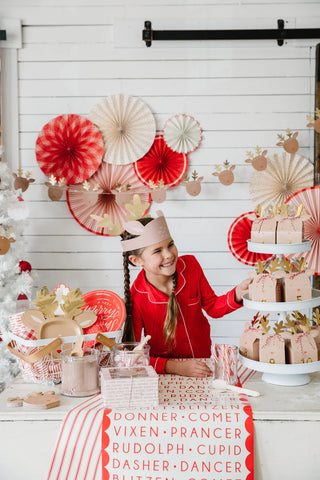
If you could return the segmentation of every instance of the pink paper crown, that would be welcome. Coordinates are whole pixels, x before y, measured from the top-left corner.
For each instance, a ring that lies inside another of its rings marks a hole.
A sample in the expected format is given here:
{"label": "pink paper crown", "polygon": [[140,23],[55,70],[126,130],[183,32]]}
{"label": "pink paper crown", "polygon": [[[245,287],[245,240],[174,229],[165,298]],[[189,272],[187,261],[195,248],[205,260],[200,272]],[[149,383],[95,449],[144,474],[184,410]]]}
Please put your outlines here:
{"label": "pink paper crown", "polygon": [[129,233],[133,235],[137,235],[137,237],[130,239],[120,241],[124,252],[132,251],[152,245],[160,242],[171,237],[165,218],[162,211],[156,211],[158,217],[154,219],[147,224],[143,225],[138,221],[132,221],[128,222],[124,225],[124,229]]}

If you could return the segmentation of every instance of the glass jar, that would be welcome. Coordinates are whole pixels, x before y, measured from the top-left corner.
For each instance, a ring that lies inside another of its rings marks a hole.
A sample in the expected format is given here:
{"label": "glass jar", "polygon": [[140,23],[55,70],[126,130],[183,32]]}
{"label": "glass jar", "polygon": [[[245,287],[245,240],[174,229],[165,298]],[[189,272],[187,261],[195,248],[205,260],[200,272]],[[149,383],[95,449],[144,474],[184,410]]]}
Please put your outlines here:
{"label": "glass jar", "polygon": [[150,354],[150,345],[146,345],[140,350],[134,351],[134,348],[140,344],[137,342],[126,342],[124,343],[119,343],[112,347],[111,360],[111,366],[119,368],[128,368],[145,366],[149,366]]}
{"label": "glass jar", "polygon": [[94,349],[90,349],[86,350],[83,356],[71,356],[71,349],[66,351],[61,351],[61,394],[69,396],[90,396],[100,392],[98,371],[99,365],[99,352]]}
{"label": "glass jar", "polygon": [[214,356],[216,361],[215,368],[215,378],[225,380],[229,385],[234,385],[238,383],[238,347],[235,345],[229,345],[224,344],[220,345],[214,345]]}

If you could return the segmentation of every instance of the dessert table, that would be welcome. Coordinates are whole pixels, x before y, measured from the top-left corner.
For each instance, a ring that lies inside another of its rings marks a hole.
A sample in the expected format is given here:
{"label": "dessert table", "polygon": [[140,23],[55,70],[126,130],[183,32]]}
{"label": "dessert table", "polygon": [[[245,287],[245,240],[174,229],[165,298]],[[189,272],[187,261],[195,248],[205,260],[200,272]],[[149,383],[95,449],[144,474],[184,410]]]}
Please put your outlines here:
{"label": "dessert table", "polygon": [[[318,437],[320,429],[320,372],[310,373],[311,383],[297,387],[289,387],[267,384],[261,380],[261,374],[257,372],[246,382],[245,387],[261,392],[261,396],[248,398],[252,409],[254,428],[254,459],[256,480],[268,480],[278,478],[289,478],[293,480],[304,478],[315,480],[319,478],[320,466],[320,457],[318,453]],[[86,399],[62,396],[60,406],[52,409],[37,411],[33,411],[22,408],[7,407],[7,398],[26,395],[34,391],[54,390],[59,394],[60,386],[50,387],[26,383],[18,377],[9,387],[0,394],[0,454],[1,478],[13,480],[21,480],[26,478],[34,480],[44,480],[47,476],[62,423],[69,411]],[[87,480],[101,479],[101,472],[87,474]],[[213,480],[216,476],[204,474],[203,479]],[[157,478],[166,479],[165,473],[159,472]],[[134,475],[132,479],[137,480],[140,476]]]}

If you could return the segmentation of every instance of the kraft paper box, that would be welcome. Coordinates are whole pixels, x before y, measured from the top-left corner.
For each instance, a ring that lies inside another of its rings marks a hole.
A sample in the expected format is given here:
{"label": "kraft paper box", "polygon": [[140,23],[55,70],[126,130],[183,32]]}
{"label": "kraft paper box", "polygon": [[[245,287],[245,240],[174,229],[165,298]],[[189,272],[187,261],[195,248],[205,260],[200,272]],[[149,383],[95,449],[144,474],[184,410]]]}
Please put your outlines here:
{"label": "kraft paper box", "polygon": [[287,273],[284,278],[283,289],[284,297],[284,301],[288,302],[309,300],[312,299],[312,289],[310,280],[309,275],[312,275],[313,271],[311,269],[306,271],[297,272],[291,273]]}
{"label": "kraft paper box", "polygon": [[260,217],[253,221],[251,229],[251,240],[253,243],[257,243],[276,244],[276,231],[277,223],[276,218],[272,217]]}
{"label": "kraft paper box", "polygon": [[318,352],[318,360],[320,360],[320,325],[315,325],[311,327],[311,330],[316,332],[316,336],[315,334],[314,338],[317,348]]}
{"label": "kraft paper box", "polygon": [[282,336],[285,336],[287,340],[286,345],[286,351],[287,363],[296,364],[313,362],[318,360],[318,352],[317,347],[315,341],[316,332],[314,330],[308,331],[310,332],[299,334],[287,332]]}
{"label": "kraft paper box", "polygon": [[260,338],[260,345],[259,358],[260,362],[266,363],[277,364],[286,364],[285,353],[285,339],[279,335],[275,334],[262,334]]}
{"label": "kraft paper box", "polygon": [[284,274],[278,270],[275,274],[264,273],[260,274],[254,271],[248,273],[253,279],[252,283],[249,286],[249,299],[253,301],[264,302],[278,302],[282,301],[282,297],[281,278]]}
{"label": "kraft paper box", "polygon": [[122,408],[148,406],[157,406],[159,402],[158,376],[152,366],[141,366],[143,367],[121,368],[105,368],[101,370],[101,392],[104,402],[104,407],[117,408]]}
{"label": "kraft paper box", "polygon": [[301,243],[303,240],[303,220],[299,217],[287,217],[279,220],[277,225],[276,242],[278,244],[288,244]]}
{"label": "kraft paper box", "polygon": [[255,327],[253,327],[247,322],[245,326],[245,330],[240,338],[239,347],[240,354],[247,358],[257,361],[259,361],[259,330]]}

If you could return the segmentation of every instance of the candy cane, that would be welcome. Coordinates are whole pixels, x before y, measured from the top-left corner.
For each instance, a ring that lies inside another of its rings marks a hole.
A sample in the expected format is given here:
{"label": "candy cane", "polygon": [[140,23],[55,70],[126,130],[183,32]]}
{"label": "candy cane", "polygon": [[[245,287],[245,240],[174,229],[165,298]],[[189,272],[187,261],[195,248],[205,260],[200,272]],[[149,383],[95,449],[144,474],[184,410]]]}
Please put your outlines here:
{"label": "candy cane", "polygon": [[220,361],[222,365],[222,371],[223,379],[225,379],[229,384],[231,376],[234,376],[234,370],[232,366],[236,366],[236,362],[235,351],[231,346],[224,344],[221,345],[215,344],[213,348],[213,356],[217,364]]}

